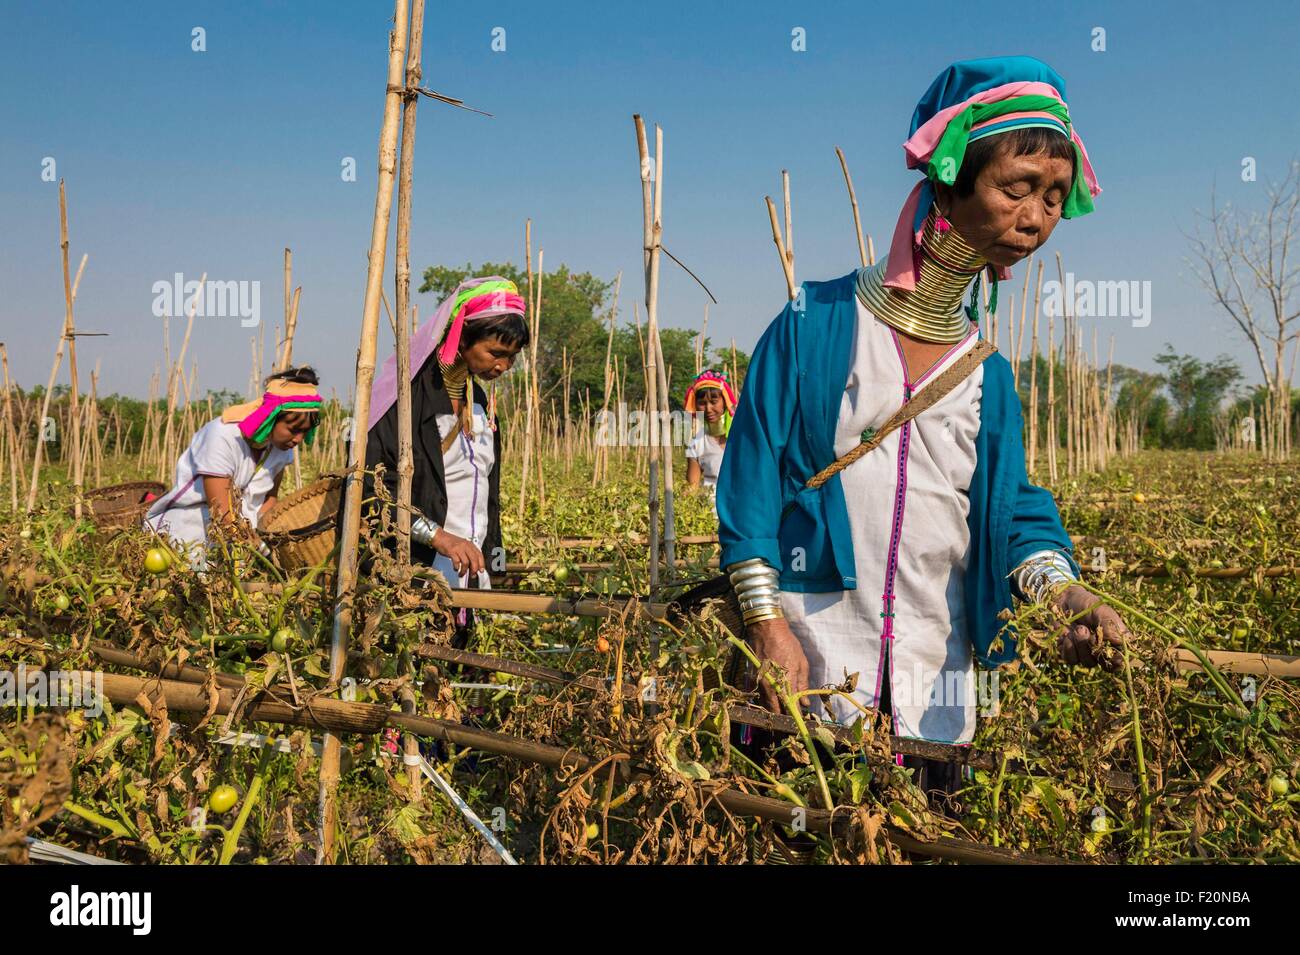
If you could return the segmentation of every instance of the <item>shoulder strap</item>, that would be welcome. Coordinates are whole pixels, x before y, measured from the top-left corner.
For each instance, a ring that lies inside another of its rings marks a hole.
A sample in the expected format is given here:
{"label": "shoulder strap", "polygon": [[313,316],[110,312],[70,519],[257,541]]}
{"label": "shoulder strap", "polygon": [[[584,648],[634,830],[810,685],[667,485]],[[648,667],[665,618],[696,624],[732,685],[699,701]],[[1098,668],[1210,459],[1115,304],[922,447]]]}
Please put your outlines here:
{"label": "shoulder strap", "polygon": [[981,339],[969,350],[914,397],[901,406],[870,438],[864,441],[808,480],[805,487],[816,488],[881,444],[888,435],[916,416],[942,399],[968,377],[985,360],[998,350],[985,339]]}

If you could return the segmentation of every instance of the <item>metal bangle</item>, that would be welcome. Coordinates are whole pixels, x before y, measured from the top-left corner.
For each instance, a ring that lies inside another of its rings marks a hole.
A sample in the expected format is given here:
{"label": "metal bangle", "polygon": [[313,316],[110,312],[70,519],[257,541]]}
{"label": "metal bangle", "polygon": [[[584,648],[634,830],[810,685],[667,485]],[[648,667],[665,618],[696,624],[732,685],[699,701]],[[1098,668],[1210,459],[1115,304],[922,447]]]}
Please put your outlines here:
{"label": "metal bangle", "polygon": [[439,526],[430,521],[425,516],[419,516],[412,521],[411,528],[411,536],[412,540],[422,545],[431,547],[438,530]]}
{"label": "metal bangle", "polygon": [[1035,603],[1041,602],[1048,593],[1057,586],[1077,580],[1067,558],[1061,552],[1044,550],[1029,556],[1014,573],[1014,580],[1022,596]]}
{"label": "metal bangle", "polygon": [[762,621],[770,619],[784,619],[784,611],[779,607],[773,607],[743,615],[745,625],[749,626]]}

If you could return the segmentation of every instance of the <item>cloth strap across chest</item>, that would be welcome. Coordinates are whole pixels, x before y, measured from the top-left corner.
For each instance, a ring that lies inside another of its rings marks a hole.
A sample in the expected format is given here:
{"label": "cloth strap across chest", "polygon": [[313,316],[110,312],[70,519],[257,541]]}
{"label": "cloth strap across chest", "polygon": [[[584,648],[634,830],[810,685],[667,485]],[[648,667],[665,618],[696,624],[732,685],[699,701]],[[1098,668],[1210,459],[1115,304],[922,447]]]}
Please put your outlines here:
{"label": "cloth strap across chest", "polygon": [[900,407],[884,424],[867,439],[810,478],[804,486],[808,488],[818,488],[831,478],[880,445],[888,435],[922,412],[936,404],[966,379],[980,364],[997,351],[996,347],[986,340],[981,339],[930,384]]}

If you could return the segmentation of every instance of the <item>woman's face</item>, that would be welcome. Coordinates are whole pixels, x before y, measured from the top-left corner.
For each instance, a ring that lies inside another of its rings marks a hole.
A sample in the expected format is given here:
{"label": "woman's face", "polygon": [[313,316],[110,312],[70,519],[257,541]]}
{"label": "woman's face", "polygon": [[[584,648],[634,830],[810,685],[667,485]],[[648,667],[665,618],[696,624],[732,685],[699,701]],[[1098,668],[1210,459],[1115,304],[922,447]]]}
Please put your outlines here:
{"label": "woman's face", "polygon": [[488,337],[470,346],[461,349],[461,353],[471,374],[482,380],[489,381],[494,380],[511,368],[520,350],[518,345],[506,344],[496,337]]}
{"label": "woman's face", "polygon": [[295,448],[303,441],[310,430],[313,423],[313,416],[299,412],[278,415],[270,436],[270,443],[280,450],[291,450]]}
{"label": "woman's face", "polygon": [[712,423],[721,419],[725,413],[726,407],[722,392],[714,387],[696,391],[696,405],[698,410],[704,414],[706,421]]}
{"label": "woman's face", "polygon": [[998,151],[977,176],[972,194],[961,199],[948,185],[938,184],[940,208],[966,241],[989,262],[998,266],[1010,267],[1025,258],[1045,243],[1059,220],[1063,202],[1071,187],[1072,164],[1068,160],[1053,158],[1045,154],[1013,156],[1003,149]]}

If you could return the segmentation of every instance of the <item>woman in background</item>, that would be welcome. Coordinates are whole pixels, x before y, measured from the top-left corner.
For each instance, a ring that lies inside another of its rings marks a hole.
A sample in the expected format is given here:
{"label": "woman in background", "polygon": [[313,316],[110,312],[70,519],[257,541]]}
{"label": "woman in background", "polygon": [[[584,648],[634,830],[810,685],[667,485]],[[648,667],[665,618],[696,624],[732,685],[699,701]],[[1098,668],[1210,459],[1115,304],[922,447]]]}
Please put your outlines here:
{"label": "woman in background", "polygon": [[146,516],[144,526],[166,536],[201,563],[212,521],[233,525],[242,520],[255,531],[261,517],[275,502],[283,469],[293,460],[294,450],[301,442],[312,443],[322,407],[318,377],[312,368],[305,366],[274,374],[266,380],[265,391],[259,400],[230,407],[198,431],[177,462],[172,490],[153,503]]}
{"label": "woman in background", "polygon": [[684,405],[687,414],[702,416],[703,426],[687,446],[685,453],[687,464],[686,478],[689,486],[714,488],[720,471],[729,431],[737,400],[725,373],[706,369],[692,383],[685,396]]}

